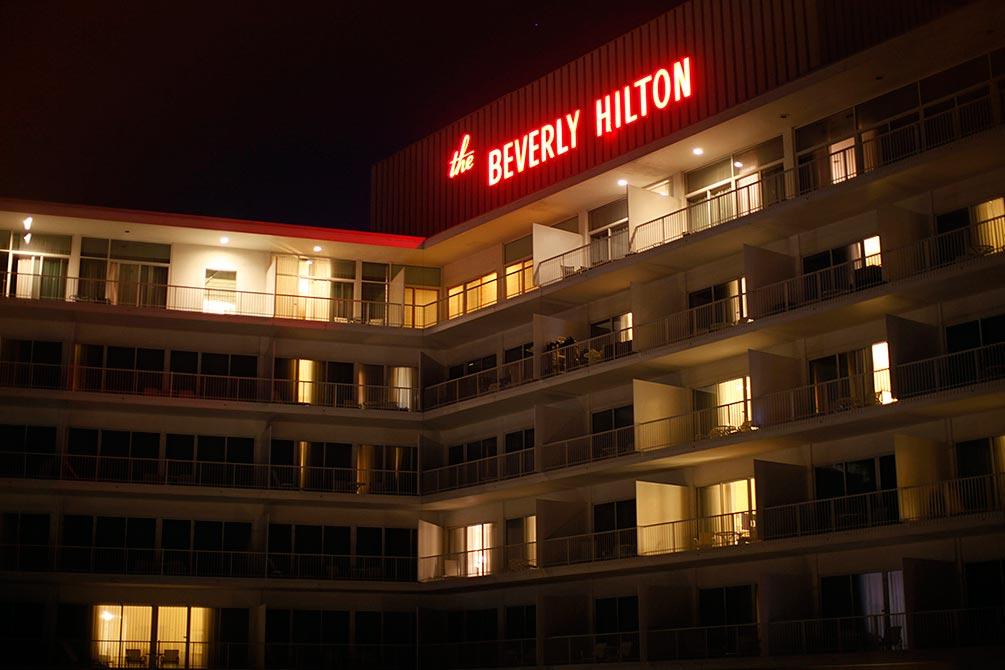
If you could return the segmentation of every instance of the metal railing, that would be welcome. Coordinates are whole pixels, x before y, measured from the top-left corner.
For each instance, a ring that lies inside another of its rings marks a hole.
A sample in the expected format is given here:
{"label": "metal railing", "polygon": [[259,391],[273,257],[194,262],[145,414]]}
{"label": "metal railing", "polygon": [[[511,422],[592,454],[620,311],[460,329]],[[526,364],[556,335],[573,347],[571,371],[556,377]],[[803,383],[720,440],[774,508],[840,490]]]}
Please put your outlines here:
{"label": "metal railing", "polygon": [[510,639],[441,643],[423,643],[418,647],[420,668],[431,670],[471,668],[504,668],[537,666],[536,653],[537,640],[533,638]]}
{"label": "metal railing", "polygon": [[56,479],[70,481],[125,482],[146,484],[287,490],[359,494],[418,495],[416,471],[325,467],[183,460],[6,451],[0,453],[0,477],[35,479]]}
{"label": "metal railing", "polygon": [[994,645],[1000,645],[1005,636],[1005,611],[999,607],[941,610],[771,622],[766,625],[769,651],[773,655],[881,651],[892,651]]}
{"label": "metal railing", "polygon": [[518,477],[535,472],[535,449],[531,447],[523,450],[495,455],[485,458],[428,470],[422,472],[422,493],[426,494],[472,486]]}
{"label": "metal railing", "polygon": [[520,360],[506,363],[496,367],[442,382],[426,387],[423,392],[423,405],[426,410],[493,393],[530,382],[535,380],[532,357]]}
{"label": "metal railing", "polygon": [[542,446],[542,469],[548,470],[645,451],[695,444],[703,441],[724,438],[802,420],[887,404],[939,392],[1005,379],[1005,344],[992,344],[987,346],[902,364],[892,369],[884,369],[782,391],[599,433],[560,440]]}
{"label": "metal railing", "polygon": [[543,642],[544,652],[544,661],[546,665],[588,664],[610,662],[636,662],[640,660],[640,636],[638,631],[558,636],[545,638]]}
{"label": "metal railing", "polygon": [[596,336],[580,342],[574,342],[547,350],[540,355],[541,377],[545,378],[585,368],[620,358],[624,358],[633,354],[633,327],[629,326],[620,330]]}
{"label": "metal railing", "polygon": [[[362,670],[414,670],[417,666],[417,644],[404,642],[338,643],[301,643],[265,643],[264,648],[264,665],[267,670],[314,670],[322,668],[350,668]],[[408,635],[407,631],[394,631],[401,635]]]}
{"label": "metal railing", "polygon": [[851,294],[886,283],[919,277],[939,269],[969,265],[989,256],[1005,252],[1005,217],[998,217],[967,227],[923,239],[910,244],[820,270],[752,289],[738,295],[672,314],[655,321],[635,326],[636,336],[646,348],[668,345],[765,317],[788,312]]}
{"label": "metal railing", "polygon": [[747,657],[761,655],[761,646],[756,622],[727,625],[699,626],[649,630],[646,634],[647,660],[667,660],[713,658],[732,656]]}
{"label": "metal railing", "polygon": [[634,227],[629,240],[620,254],[594,254],[592,242],[544,260],[535,266],[535,284],[545,286],[632,253],[638,253],[682,239],[689,235],[736,220],[778,204],[872,172],[880,168],[996,126],[991,96],[987,95],[928,118],[881,133],[867,131],[856,133],[853,145],[821,156],[813,156],[793,168],[762,176],[755,181],[724,192]]}
{"label": "metal railing", "polygon": [[265,378],[95,367],[0,361],[0,386],[29,389],[45,389],[152,396],[310,405],[344,408],[418,411],[418,389],[408,387],[299,381]]}
{"label": "metal railing", "polygon": [[[551,567],[593,562],[655,556],[744,545],[752,543],[916,522],[942,520],[976,514],[985,514],[1005,511],[1005,472],[769,507],[710,516],[682,519],[615,530],[548,538],[479,552],[491,552],[490,572],[514,572],[536,567]],[[475,576],[488,573],[481,571],[465,571],[463,566],[471,564],[470,553],[425,557],[428,579]],[[444,575],[444,562],[438,559],[452,560],[453,570]]]}
{"label": "metal railing", "polygon": [[33,545],[0,545],[0,569],[30,572],[71,572],[109,574],[274,579],[416,581],[416,557],[362,556],[211,550]]}

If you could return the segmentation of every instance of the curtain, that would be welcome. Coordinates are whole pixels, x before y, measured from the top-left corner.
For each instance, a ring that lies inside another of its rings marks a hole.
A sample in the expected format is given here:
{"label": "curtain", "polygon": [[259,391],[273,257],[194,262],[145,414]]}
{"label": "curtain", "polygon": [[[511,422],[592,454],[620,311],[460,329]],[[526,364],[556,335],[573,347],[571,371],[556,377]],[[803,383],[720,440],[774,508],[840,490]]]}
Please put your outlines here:
{"label": "curtain", "polygon": [[118,298],[119,263],[115,262],[109,262],[105,286],[105,299],[111,304],[117,304]]}

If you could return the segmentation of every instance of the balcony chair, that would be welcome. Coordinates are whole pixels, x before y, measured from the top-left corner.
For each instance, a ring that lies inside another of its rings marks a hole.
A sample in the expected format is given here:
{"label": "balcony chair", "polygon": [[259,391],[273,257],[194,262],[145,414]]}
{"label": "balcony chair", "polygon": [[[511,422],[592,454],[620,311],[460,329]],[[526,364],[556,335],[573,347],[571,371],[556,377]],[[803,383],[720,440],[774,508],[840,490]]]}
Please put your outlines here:
{"label": "balcony chair", "polygon": [[180,663],[180,654],[178,649],[166,649],[161,653],[160,658],[159,667],[179,667]]}
{"label": "balcony chair", "polygon": [[134,648],[127,648],[125,651],[125,655],[124,662],[126,667],[144,667],[147,665],[145,655],[142,649]]}

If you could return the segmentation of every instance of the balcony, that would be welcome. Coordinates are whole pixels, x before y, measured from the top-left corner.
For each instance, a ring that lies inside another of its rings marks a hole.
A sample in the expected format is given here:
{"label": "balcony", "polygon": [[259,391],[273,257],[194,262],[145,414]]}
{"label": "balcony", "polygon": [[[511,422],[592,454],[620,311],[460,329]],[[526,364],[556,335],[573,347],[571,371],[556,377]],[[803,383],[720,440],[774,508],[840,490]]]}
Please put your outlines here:
{"label": "balcony", "polygon": [[850,617],[814,619],[767,623],[769,649],[771,655],[896,651],[1000,645],[1005,637],[1005,612],[1000,608],[983,608],[882,614]]}
{"label": "balcony", "polygon": [[284,380],[280,379],[89,367],[74,365],[58,365],[4,361],[0,365],[0,387],[143,396],[163,398],[212,400],[318,406],[358,410],[383,410],[413,412],[418,410],[418,390],[407,387]]}
{"label": "balcony", "polygon": [[289,491],[302,491],[344,494],[410,496],[418,495],[417,472],[388,470],[198,461],[44,453],[1,452],[0,457],[0,477],[25,479],[146,484]]}
{"label": "balcony", "polygon": [[414,582],[416,578],[416,559],[412,557],[358,556],[271,553],[267,552],[142,548],[96,547],[29,545],[2,545],[0,549],[0,564],[3,570],[25,572],[47,572],[153,576],[164,577],[193,577],[265,579],[341,580]]}
{"label": "balcony", "polygon": [[533,638],[494,640],[442,643],[426,643],[419,646],[419,665],[423,670],[531,667],[537,666],[536,651],[537,641]]}
{"label": "balcony", "polygon": [[634,227],[619,253],[596,254],[592,242],[540,262],[535,266],[535,283],[539,286],[547,286],[602,265],[617,262],[624,257],[680,241],[688,237],[769,209],[781,203],[871,174],[888,166],[995,127],[1001,122],[995,118],[994,105],[990,93],[976,99],[920,121],[881,133],[870,131],[856,133],[852,146],[723,193]]}
{"label": "balcony", "polygon": [[505,573],[525,573],[529,570],[617,560],[641,561],[684,552],[707,551],[870,528],[924,523],[942,527],[952,520],[995,513],[999,518],[1005,507],[1005,472],[826,499],[822,499],[715,516],[692,518],[617,530],[543,539],[533,542],[420,558],[420,573],[430,580],[475,577]]}
{"label": "balcony", "polygon": [[[978,270],[999,259],[1005,250],[1005,217],[997,217],[969,227],[925,238],[904,246],[882,251],[878,254],[756,288],[735,296],[671,314],[665,317],[585,340],[555,347],[538,355],[541,379],[556,378],[617,360],[660,357],[668,347],[678,347],[696,339],[712,335],[723,338],[738,334],[741,328],[756,328],[759,320],[786,314],[806,314],[807,318],[820,318],[812,309],[850,296],[875,297],[870,289],[895,293],[909,282],[929,277],[941,271]],[[423,394],[426,411],[489,395],[537,380],[533,375],[533,366],[521,361],[520,375],[512,369],[496,368],[428,387]]]}
{"label": "balcony", "polygon": [[515,478],[535,472],[535,448],[496,455],[481,459],[428,470],[422,472],[422,493],[429,494]]}
{"label": "balcony", "polygon": [[636,631],[630,632],[604,633],[550,637],[544,639],[544,656],[546,665],[558,665],[638,662],[640,658],[640,634]]}
{"label": "balcony", "polygon": [[802,421],[916,400],[927,396],[1005,380],[1005,343],[987,346],[908,363],[892,368],[787,390],[604,432],[553,442],[542,447],[543,470],[551,470],[634,454],[680,447],[695,449],[699,443],[728,439],[748,439],[760,430],[781,428]]}

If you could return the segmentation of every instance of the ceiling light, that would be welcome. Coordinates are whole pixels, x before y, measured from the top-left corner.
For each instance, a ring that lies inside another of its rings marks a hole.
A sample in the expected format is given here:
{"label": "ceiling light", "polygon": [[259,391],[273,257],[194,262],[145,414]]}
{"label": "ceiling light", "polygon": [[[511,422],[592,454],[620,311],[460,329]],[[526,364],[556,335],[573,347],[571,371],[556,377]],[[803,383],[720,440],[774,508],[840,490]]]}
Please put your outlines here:
{"label": "ceiling light", "polygon": [[698,156],[699,156],[703,155],[704,151],[701,147],[696,147],[692,149],[692,151],[693,155]]}
{"label": "ceiling light", "polygon": [[25,244],[30,244],[32,238],[32,234],[29,232],[25,234],[23,239],[24,239]]}
{"label": "ceiling light", "polygon": [[110,612],[104,609],[101,613],[100,618],[105,621],[111,621],[114,617],[114,615]]}
{"label": "ceiling light", "polygon": [[229,243],[229,237],[225,236],[221,236],[219,240],[221,244],[225,245]]}
{"label": "ceiling light", "polygon": [[22,221],[25,230],[27,231],[30,230],[33,222],[33,217],[29,216]]}
{"label": "ceiling light", "polygon": [[740,161],[734,161],[733,165],[734,165],[735,168],[741,168],[743,167],[743,163]]}
{"label": "ceiling light", "polygon": [[621,187],[624,187],[628,185],[628,181],[624,179],[620,179],[617,181],[617,185]]}
{"label": "ceiling light", "polygon": [[313,252],[318,253],[322,251],[322,247],[319,245],[315,245],[313,248]]}
{"label": "ceiling light", "polygon": [[306,265],[309,266],[310,266],[314,263],[313,262],[311,259],[307,259],[306,261]]}

